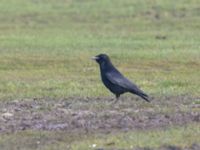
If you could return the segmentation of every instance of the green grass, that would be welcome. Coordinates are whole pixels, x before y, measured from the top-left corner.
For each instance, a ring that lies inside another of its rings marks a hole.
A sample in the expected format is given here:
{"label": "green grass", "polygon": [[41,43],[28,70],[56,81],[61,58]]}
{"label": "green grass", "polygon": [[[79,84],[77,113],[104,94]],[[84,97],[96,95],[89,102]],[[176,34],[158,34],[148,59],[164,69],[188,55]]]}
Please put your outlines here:
{"label": "green grass", "polygon": [[200,142],[199,135],[200,134],[199,125],[194,125],[196,126],[180,127],[175,127],[162,130],[141,131],[137,131],[123,134],[118,134],[103,136],[98,136],[93,138],[89,140],[84,140],[80,142],[76,142],[72,144],[72,149],[81,149],[86,150],[90,148],[95,143],[96,147],[102,148],[108,148],[129,149],[139,147],[145,148],[143,147],[157,148],[161,146],[168,145],[173,145],[184,148],[185,147],[192,144]]}
{"label": "green grass", "polygon": [[[0,100],[4,101],[24,98],[45,97],[60,98],[74,96],[82,97],[91,96],[110,96],[110,94],[101,83],[99,73],[99,69],[96,63],[90,60],[91,56],[101,53],[105,53],[109,54],[113,62],[119,69],[124,74],[152,96],[159,96],[178,95],[182,94],[192,96],[199,96],[200,90],[200,48],[199,44],[200,38],[200,9],[198,0],[147,0],[95,0],[62,0],[58,1],[50,0],[1,0],[0,7]],[[165,144],[172,144],[183,147],[191,144],[195,142],[199,143],[199,125],[191,125],[187,127],[174,127],[152,131],[133,131],[129,133],[120,133],[116,135],[89,135],[83,138],[58,132],[32,131],[28,131],[0,136],[0,147],[5,150],[16,149],[26,150],[33,149],[41,149],[45,150],[56,149],[66,149],[71,142],[72,149],[88,149],[90,145],[97,144],[97,147],[110,147],[105,143],[114,142],[116,147],[129,149],[131,145],[134,147],[158,147]],[[38,137],[40,141],[41,136],[45,140],[37,145]]]}
{"label": "green grass", "polygon": [[171,145],[180,147],[184,148],[185,147],[190,146],[195,143],[199,143],[200,141],[199,136],[200,132],[198,124],[192,124],[192,125],[181,127],[170,127],[163,130],[158,129],[150,131],[146,130],[133,131],[126,133],[121,133],[109,134],[105,135],[101,134],[90,135],[88,139],[88,134],[80,133],[76,135],[70,133],[60,132],[29,131],[19,132],[12,135],[1,135],[0,140],[0,146],[5,150],[18,150],[16,149],[25,150],[41,149],[44,150],[64,150],[62,149],[82,150],[95,149],[91,146],[96,144],[96,148],[103,148],[116,149],[114,148],[123,149],[131,149],[139,147],[157,148],[163,146],[167,145]]}
{"label": "green grass", "polygon": [[[152,95],[176,95],[181,94],[198,95],[200,91],[199,69],[200,61],[200,49],[199,45],[200,33],[199,28],[200,20],[199,16],[200,12],[196,0],[186,1],[161,1],[157,0],[143,1],[120,0],[114,1],[103,0],[101,1],[75,1],[70,0],[57,2],[53,1],[10,0],[9,2],[2,0],[0,6],[0,17],[1,21],[0,28],[0,99],[3,100],[32,97],[51,97],[86,96],[99,96],[104,95],[108,97],[109,93],[102,85],[100,79],[98,66],[90,60],[91,56],[101,53],[108,53],[111,57],[114,63],[122,72],[146,91]],[[157,39],[158,36],[165,36],[166,40]]]}

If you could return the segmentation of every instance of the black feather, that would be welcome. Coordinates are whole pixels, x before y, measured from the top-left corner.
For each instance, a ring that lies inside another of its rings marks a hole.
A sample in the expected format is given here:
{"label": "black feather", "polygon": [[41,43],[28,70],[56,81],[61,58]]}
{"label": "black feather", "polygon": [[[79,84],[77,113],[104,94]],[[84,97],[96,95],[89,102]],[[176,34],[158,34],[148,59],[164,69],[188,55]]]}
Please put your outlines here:
{"label": "black feather", "polygon": [[139,96],[145,100],[149,102],[150,102],[148,95],[146,94],[133,83],[126,78],[114,67],[109,58],[106,54],[101,54],[94,57],[94,58],[100,66],[100,69],[102,81],[104,84],[111,92],[115,94],[117,98],[122,94],[126,92],[129,92],[135,94]]}

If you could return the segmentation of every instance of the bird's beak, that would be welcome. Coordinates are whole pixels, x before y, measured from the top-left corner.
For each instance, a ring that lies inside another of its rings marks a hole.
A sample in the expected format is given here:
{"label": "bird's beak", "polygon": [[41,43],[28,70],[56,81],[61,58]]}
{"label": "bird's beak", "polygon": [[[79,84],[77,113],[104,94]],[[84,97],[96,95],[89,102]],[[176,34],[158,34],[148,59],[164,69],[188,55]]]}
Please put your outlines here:
{"label": "bird's beak", "polygon": [[94,60],[97,60],[98,58],[99,57],[95,56],[90,59]]}

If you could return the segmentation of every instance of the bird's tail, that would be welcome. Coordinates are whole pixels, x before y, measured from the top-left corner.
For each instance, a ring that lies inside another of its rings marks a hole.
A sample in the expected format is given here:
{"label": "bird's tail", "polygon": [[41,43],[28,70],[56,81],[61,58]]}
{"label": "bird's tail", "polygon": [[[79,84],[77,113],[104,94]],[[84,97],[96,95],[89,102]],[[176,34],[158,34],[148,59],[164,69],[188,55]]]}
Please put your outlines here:
{"label": "bird's tail", "polygon": [[139,95],[139,96],[148,102],[150,102],[149,96],[147,94],[143,93],[137,95]]}
{"label": "bird's tail", "polygon": [[149,96],[142,91],[138,91],[138,92],[133,91],[132,93],[137,95],[144,99],[145,101],[150,102]]}

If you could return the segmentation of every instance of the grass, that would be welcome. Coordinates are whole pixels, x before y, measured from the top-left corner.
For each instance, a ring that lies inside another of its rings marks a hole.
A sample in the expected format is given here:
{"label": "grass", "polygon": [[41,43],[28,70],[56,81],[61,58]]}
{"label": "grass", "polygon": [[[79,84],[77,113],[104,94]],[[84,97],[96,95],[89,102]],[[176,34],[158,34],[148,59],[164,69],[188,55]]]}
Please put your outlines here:
{"label": "grass", "polygon": [[159,146],[169,145],[173,145],[184,148],[185,147],[192,144],[200,142],[199,135],[199,130],[198,126],[194,125],[196,126],[180,127],[174,127],[163,130],[142,131],[137,131],[124,134],[110,135],[106,136],[98,136],[92,139],[88,140],[84,140],[80,142],[76,142],[72,144],[72,149],[82,149],[86,150],[90,148],[92,149],[93,144],[100,148],[111,148],[116,149],[114,148],[123,149],[128,149],[140,147],[144,148],[145,147],[153,148],[153,149],[161,147]]}
{"label": "grass", "polygon": [[[105,89],[100,80],[98,65],[90,60],[91,56],[101,53],[109,53],[113,62],[119,69],[124,74],[139,85],[143,89],[152,96],[167,96],[180,95],[199,96],[200,90],[200,68],[200,48],[199,44],[200,36],[200,9],[198,0],[179,0],[175,1],[171,0],[166,1],[162,0],[150,0],[146,1],[142,0],[103,0],[99,1],[85,0],[62,0],[58,1],[50,0],[7,0],[1,0],[0,7],[0,101],[7,101],[15,99],[49,97],[57,99],[70,96],[84,97],[111,96],[109,92]],[[132,131],[129,133],[120,133],[116,135],[87,135],[83,138],[65,133],[40,131],[24,131],[11,134],[2,134],[0,137],[0,147],[4,149],[42,149],[46,150],[55,149],[67,149],[70,143],[72,149],[89,149],[91,144],[97,144],[97,147],[111,147],[105,144],[115,141],[115,147],[130,149],[130,146],[137,147],[157,147],[167,144],[177,145],[183,147],[199,141],[199,124],[183,127],[171,127],[167,129],[160,129],[153,131]]]}
{"label": "grass", "polygon": [[[146,130],[136,131],[132,131],[127,133],[123,133],[107,134],[108,135],[100,134],[90,135],[88,139],[88,134],[82,133],[75,135],[70,133],[60,132],[52,132],[26,131],[15,133],[12,135],[2,135],[0,138],[0,147],[6,150],[10,149],[15,150],[19,149],[22,150],[30,150],[35,149],[50,150],[55,149],[59,150],[68,149],[76,150],[80,149],[85,150],[97,148],[117,149],[131,149],[139,147],[144,148],[144,147],[149,148],[159,148],[160,146],[171,145],[183,148],[191,145],[195,143],[200,143],[199,134],[200,134],[199,125],[195,124],[192,124],[188,126],[178,127],[170,127],[163,130],[158,129],[150,131]],[[93,146],[96,145],[96,147]]]}
{"label": "grass", "polygon": [[138,84],[152,95],[175,95],[179,94],[198,95],[200,90],[199,71],[200,57],[199,38],[199,10],[196,4],[197,0],[187,1],[147,1],[132,1],[128,0],[115,2],[104,0],[100,2],[92,1],[61,1],[57,2],[51,1],[31,1],[19,0],[15,1],[11,0],[10,2],[2,1],[0,5],[1,10],[0,41],[0,99],[4,100],[21,98],[42,97],[54,97],[58,98],[72,96],[94,96],[109,95],[109,92],[102,86],[99,76],[99,70],[97,65],[89,59],[92,56],[101,53],[108,53],[111,57],[115,65],[127,76]]}

